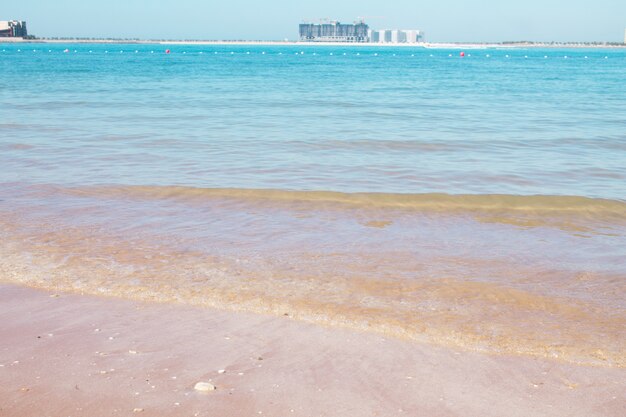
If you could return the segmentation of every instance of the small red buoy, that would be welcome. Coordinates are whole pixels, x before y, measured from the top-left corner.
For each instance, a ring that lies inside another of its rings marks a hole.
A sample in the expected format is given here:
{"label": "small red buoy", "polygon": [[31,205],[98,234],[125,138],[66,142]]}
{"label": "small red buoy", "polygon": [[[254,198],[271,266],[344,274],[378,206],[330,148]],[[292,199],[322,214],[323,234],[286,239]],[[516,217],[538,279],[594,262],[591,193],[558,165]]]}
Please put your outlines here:
{"label": "small red buoy", "polygon": [[171,53],[170,49],[168,49],[164,52],[167,54],[170,54]]}
{"label": "small red buoy", "polygon": [[460,52],[460,57],[465,57],[465,52],[461,51],[463,52]]}

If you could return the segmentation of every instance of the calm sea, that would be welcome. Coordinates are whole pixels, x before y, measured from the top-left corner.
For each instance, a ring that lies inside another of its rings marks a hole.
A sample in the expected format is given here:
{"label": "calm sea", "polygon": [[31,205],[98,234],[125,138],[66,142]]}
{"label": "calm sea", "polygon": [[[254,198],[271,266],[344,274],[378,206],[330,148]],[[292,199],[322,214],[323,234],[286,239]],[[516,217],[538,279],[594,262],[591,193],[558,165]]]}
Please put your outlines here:
{"label": "calm sea", "polygon": [[0,44],[0,280],[44,288],[163,302],[177,302],[279,315],[301,320],[360,329],[442,345],[489,352],[546,356],[587,364],[626,366],[626,49],[489,49],[455,50],[381,47],[32,44]]}

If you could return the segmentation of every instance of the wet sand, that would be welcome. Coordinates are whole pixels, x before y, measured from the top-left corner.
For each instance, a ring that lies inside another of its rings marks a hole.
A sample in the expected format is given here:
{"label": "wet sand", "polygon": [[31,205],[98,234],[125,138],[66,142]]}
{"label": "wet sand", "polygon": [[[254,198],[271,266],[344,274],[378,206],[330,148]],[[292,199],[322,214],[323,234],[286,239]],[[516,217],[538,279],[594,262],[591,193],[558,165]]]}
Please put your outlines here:
{"label": "wet sand", "polygon": [[[490,355],[453,350],[343,329],[336,329],[298,322],[288,317],[273,317],[170,304],[143,303],[110,298],[52,293],[14,286],[0,286],[0,416],[95,416],[128,415],[165,416],[399,416],[620,416],[626,414],[626,371],[622,368],[579,366],[541,358]],[[195,392],[194,385],[200,381],[212,382],[218,389],[207,393]]]}

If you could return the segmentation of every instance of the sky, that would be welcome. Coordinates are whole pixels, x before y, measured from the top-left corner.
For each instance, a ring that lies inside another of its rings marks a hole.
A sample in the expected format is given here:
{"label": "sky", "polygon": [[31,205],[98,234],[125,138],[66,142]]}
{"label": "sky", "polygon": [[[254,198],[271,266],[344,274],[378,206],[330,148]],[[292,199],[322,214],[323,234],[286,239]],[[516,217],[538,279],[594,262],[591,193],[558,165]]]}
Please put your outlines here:
{"label": "sky", "polygon": [[0,10],[0,20],[26,20],[30,34],[42,37],[103,37],[153,39],[254,40],[297,40],[298,24],[305,20],[317,22],[324,17],[350,23],[361,16],[374,29],[420,29],[426,33],[425,41],[433,42],[495,42],[519,40],[542,41],[600,41],[623,42],[626,25],[626,0],[525,0],[521,1],[471,0],[434,0],[429,2],[412,0],[316,0],[307,2],[295,0],[105,0],[4,0]]}

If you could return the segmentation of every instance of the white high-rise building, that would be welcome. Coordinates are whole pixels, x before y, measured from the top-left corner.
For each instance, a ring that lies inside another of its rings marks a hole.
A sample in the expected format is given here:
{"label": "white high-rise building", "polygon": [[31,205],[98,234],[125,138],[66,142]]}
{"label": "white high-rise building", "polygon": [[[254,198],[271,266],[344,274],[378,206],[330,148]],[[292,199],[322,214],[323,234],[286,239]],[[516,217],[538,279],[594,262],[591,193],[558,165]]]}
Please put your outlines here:
{"label": "white high-rise building", "polygon": [[392,39],[392,34],[390,30],[380,30],[379,33],[379,42],[382,43],[390,43]]}
{"label": "white high-rise building", "polygon": [[422,32],[419,30],[406,30],[402,31],[405,33],[407,43],[416,43],[420,41],[422,37]]}
{"label": "white high-rise building", "polygon": [[391,33],[391,42],[394,43],[406,43],[406,35],[405,31],[401,30],[392,30]]}
{"label": "white high-rise building", "polygon": [[416,43],[421,41],[423,34],[421,31],[416,29],[406,30],[392,29],[394,30],[385,29],[383,30],[372,30],[369,36],[370,42],[375,43]]}

